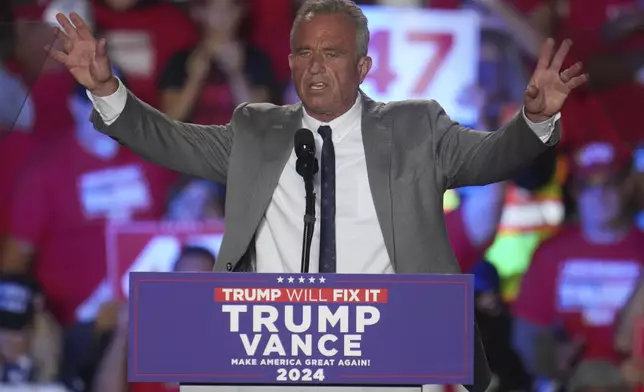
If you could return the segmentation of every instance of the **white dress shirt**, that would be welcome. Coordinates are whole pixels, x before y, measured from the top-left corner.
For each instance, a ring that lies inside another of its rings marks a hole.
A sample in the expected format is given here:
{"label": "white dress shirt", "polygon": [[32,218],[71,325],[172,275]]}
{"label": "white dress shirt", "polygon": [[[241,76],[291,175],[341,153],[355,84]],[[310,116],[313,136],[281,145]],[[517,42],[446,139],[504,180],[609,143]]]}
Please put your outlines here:
{"label": "white dress shirt", "polygon": [[[378,221],[368,180],[361,128],[362,101],[360,96],[348,112],[328,123],[322,123],[303,112],[302,127],[313,131],[319,160],[323,140],[316,130],[322,125],[329,125],[332,130],[336,159],[336,241],[337,263],[336,268],[338,273],[394,273],[386,250],[383,236]],[[303,181],[295,169],[296,155],[292,152],[282,173],[272,198],[257,231],[255,263],[257,272],[295,273],[300,272],[303,228],[303,216],[305,209],[305,194]],[[97,111],[106,124],[112,124],[124,109],[127,98],[127,89],[119,81],[119,88],[114,94],[104,97],[96,97],[87,92]],[[310,272],[318,272],[319,248],[320,176],[316,175],[315,185],[316,199],[316,221],[310,255]],[[548,141],[560,116],[558,114],[547,121],[536,124],[526,118],[527,123],[542,141]]]}

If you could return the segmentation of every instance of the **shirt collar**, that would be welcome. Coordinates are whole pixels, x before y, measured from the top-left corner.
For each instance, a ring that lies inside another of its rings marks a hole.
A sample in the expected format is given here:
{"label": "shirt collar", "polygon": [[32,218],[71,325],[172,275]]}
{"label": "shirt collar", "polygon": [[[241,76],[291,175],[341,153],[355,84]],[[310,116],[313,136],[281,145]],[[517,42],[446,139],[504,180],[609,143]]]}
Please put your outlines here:
{"label": "shirt collar", "polygon": [[306,109],[303,110],[303,114],[302,127],[309,129],[316,134],[319,127],[323,125],[327,125],[331,127],[333,134],[333,142],[340,142],[348,133],[360,123],[362,112],[362,99],[361,94],[358,94],[354,105],[345,113],[339,117],[327,123],[317,120],[309,115],[306,111]]}

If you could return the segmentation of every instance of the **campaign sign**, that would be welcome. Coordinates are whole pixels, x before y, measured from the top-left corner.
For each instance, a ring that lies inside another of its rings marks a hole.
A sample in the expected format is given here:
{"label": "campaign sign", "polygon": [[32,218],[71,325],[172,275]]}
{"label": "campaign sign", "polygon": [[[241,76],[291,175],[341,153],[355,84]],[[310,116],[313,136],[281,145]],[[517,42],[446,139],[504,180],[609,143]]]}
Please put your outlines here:
{"label": "campaign sign", "polygon": [[387,275],[317,274],[186,273],[157,273],[135,272],[130,276],[130,334],[128,376],[129,382],[164,382],[229,385],[376,385],[471,384],[473,380],[473,278],[469,275]]}
{"label": "campaign sign", "polygon": [[454,120],[467,124],[475,124],[478,118],[478,109],[463,100],[467,91],[478,83],[478,73],[480,38],[480,17],[474,10],[450,10],[420,9],[413,7],[361,6],[369,22],[370,33],[369,54],[373,59],[373,66],[361,87],[366,94],[377,101],[386,101],[410,99],[436,99]]}
{"label": "campaign sign", "polygon": [[206,249],[217,256],[225,228],[223,222],[214,220],[196,222],[144,221],[112,222],[107,225],[106,232],[107,256],[107,264],[108,277],[112,291],[120,298],[124,299],[128,297],[130,272],[138,271],[149,272],[171,272],[184,246],[198,246]]}

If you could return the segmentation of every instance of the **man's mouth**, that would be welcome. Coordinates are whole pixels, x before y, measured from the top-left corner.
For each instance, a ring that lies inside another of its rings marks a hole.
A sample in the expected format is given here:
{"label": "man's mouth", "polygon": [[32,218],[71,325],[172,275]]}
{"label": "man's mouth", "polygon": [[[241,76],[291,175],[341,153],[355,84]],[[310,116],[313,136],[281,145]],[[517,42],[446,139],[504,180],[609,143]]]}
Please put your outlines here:
{"label": "man's mouth", "polygon": [[327,87],[326,83],[322,82],[317,82],[309,84],[309,89],[314,91],[318,91],[322,90]]}

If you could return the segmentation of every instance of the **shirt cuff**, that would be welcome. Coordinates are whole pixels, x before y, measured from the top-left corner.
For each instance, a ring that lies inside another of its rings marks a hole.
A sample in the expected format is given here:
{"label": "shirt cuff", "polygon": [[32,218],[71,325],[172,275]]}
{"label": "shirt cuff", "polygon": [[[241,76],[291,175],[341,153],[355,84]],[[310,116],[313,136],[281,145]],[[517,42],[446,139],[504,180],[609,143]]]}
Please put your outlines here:
{"label": "shirt cuff", "polygon": [[533,122],[526,116],[525,112],[525,108],[523,106],[522,111],[523,117],[528,125],[536,135],[540,138],[543,143],[547,143],[552,135],[554,131],[556,122],[561,118],[561,113],[556,114],[548,120],[538,123]]}
{"label": "shirt cuff", "polygon": [[95,109],[99,114],[104,123],[109,126],[116,121],[124,109],[127,101],[127,90],[121,81],[117,77],[118,83],[118,88],[113,94],[103,97],[94,96],[88,89],[86,92]]}

